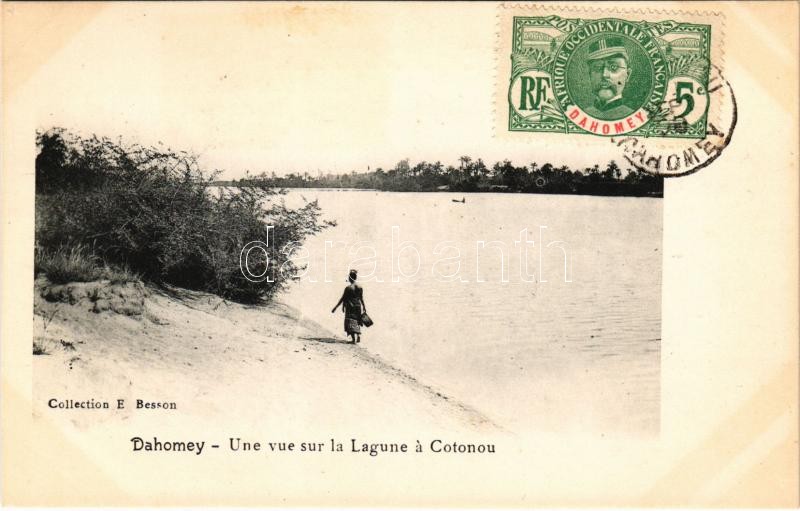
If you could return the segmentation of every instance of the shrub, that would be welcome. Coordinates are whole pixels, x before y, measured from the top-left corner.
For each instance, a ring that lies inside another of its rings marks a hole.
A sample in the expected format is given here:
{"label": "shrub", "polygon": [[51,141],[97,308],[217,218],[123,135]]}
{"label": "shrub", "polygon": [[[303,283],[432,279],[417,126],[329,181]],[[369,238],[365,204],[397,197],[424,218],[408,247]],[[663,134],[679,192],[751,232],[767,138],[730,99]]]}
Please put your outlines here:
{"label": "shrub", "polygon": [[32,347],[32,355],[48,355],[49,351],[47,350],[47,346],[40,340],[34,339]]}
{"label": "shrub", "polygon": [[100,261],[82,245],[77,245],[72,247],[60,247],[54,250],[40,249],[36,251],[34,264],[36,273],[42,272],[46,274],[49,280],[55,283],[78,282],[86,282],[101,279],[102,275]]}
{"label": "shrub", "polygon": [[[125,268],[151,281],[211,292],[230,299],[251,303],[268,299],[285,286],[296,269],[290,259],[299,243],[332,223],[320,221],[321,211],[315,201],[297,209],[289,209],[282,202],[281,193],[266,187],[251,187],[239,189],[208,188],[216,175],[201,169],[195,156],[190,153],[131,145],[99,137],[84,138],[62,129],[53,129],[37,134],[38,155],[36,165],[37,213],[37,261],[50,260],[50,267],[64,277],[81,274],[92,275],[88,265]],[[239,266],[239,255],[245,243],[269,240],[271,249],[268,260],[250,260],[254,274],[268,268],[273,282],[251,282],[242,275]],[[274,226],[273,235],[268,237],[268,225]]]}
{"label": "shrub", "polygon": [[70,282],[88,282],[103,279],[109,280],[113,284],[139,281],[141,276],[124,265],[110,264],[94,253],[90,248],[80,244],[69,247],[61,246],[54,250],[39,248],[35,251],[34,266],[36,274],[44,273],[51,282],[60,284]]}

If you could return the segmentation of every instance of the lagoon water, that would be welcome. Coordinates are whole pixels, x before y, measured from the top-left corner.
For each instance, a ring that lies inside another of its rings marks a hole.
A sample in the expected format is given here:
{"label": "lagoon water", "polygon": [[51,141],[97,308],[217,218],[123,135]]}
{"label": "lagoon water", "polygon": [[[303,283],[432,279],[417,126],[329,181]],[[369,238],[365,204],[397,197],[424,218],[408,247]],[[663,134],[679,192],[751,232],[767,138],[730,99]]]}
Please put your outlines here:
{"label": "lagoon water", "polygon": [[[343,338],[342,314],[329,312],[341,295],[349,267],[358,268],[367,308],[376,325],[364,331],[361,346],[434,388],[477,409],[510,431],[564,431],[654,435],[658,433],[660,402],[661,275],[662,207],[661,199],[515,194],[391,193],[374,191],[292,190],[286,198],[288,204],[317,199],[326,217],[339,223],[305,243],[306,273],[284,294],[284,300]],[[386,410],[375,413],[402,414],[402,403],[386,402]]]}

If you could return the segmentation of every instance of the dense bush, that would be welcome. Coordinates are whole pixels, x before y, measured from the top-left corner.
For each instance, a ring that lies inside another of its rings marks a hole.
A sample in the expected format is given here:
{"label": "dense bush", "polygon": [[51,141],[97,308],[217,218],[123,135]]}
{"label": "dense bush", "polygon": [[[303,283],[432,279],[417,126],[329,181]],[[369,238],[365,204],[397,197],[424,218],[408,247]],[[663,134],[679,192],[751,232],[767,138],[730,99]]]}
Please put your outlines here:
{"label": "dense bush", "polygon": [[[296,209],[288,209],[282,202],[281,193],[266,187],[238,189],[208,187],[216,176],[201,169],[195,155],[165,149],[126,144],[105,138],[79,136],[60,128],[37,133],[36,185],[37,195],[37,271],[47,272],[46,260],[80,250],[80,265],[92,260],[105,267],[111,266],[139,274],[147,280],[211,292],[237,301],[256,302],[267,299],[284,286],[297,269],[290,259],[301,241],[331,224],[320,220],[321,211],[315,201]],[[266,269],[272,281],[253,282],[245,278],[239,267],[241,249],[250,241],[270,242],[269,260],[259,250],[252,253],[249,265],[255,275]],[[269,236],[267,225],[274,226],[274,232]]]}

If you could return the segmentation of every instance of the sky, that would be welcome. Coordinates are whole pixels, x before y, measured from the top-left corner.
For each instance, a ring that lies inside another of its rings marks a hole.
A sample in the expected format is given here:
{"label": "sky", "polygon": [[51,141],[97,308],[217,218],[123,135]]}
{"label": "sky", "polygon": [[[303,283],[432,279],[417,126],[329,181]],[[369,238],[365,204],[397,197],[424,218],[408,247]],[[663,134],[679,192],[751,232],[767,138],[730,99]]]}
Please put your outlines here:
{"label": "sky", "polygon": [[124,3],[115,5],[74,5],[69,13],[48,11],[43,17],[42,32],[57,31],[83,8],[83,16],[25,82],[25,94],[37,94],[37,124],[42,128],[61,126],[86,134],[94,133],[149,145],[160,143],[199,154],[203,166],[224,170],[223,178],[241,177],[246,172],[360,172],[379,167],[390,168],[403,158],[457,164],[458,156],[467,155],[490,163],[507,158],[518,164],[550,162],[580,168],[607,161],[608,141],[531,135],[513,143],[494,137],[495,58],[507,59],[509,55],[495,55],[496,13],[492,4],[394,4],[390,12],[383,4],[196,4]]}

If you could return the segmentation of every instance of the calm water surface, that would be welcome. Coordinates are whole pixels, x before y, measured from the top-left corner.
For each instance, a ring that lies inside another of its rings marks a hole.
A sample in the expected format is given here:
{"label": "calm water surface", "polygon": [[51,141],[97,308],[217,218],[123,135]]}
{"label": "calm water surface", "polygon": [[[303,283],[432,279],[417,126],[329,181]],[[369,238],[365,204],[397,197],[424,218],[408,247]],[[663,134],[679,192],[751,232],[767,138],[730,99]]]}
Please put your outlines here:
{"label": "calm water surface", "polygon": [[[286,199],[290,205],[304,199],[318,199],[326,217],[339,223],[307,242],[307,274],[288,291],[284,299],[306,316],[344,337],[341,312],[329,313],[341,294],[349,267],[358,268],[368,310],[375,323],[363,336],[362,346],[435,388],[478,409],[509,430],[584,431],[654,434],[658,431],[660,400],[659,396],[662,205],[661,199],[507,194],[394,193],[367,191],[293,190]],[[521,233],[524,228],[533,244],[524,255]],[[402,403],[387,403],[387,407],[402,414]],[[458,281],[443,282],[448,275],[457,275]],[[521,278],[533,274],[533,283]],[[451,201],[466,198],[466,204]]]}

